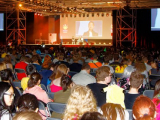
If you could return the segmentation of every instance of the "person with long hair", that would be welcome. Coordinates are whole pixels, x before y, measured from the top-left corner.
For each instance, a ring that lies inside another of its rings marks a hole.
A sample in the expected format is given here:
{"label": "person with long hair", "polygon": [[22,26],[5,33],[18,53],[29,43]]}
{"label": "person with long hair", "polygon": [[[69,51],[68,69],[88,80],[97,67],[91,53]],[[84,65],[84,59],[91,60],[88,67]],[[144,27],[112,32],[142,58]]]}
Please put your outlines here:
{"label": "person with long hair", "polygon": [[155,120],[156,114],[156,109],[154,104],[151,100],[151,99],[145,96],[141,95],[142,96],[137,97],[133,105],[132,111],[133,115],[133,118],[136,120]]}
{"label": "person with long hair", "polygon": [[154,96],[152,97],[160,99],[160,79],[157,81],[156,81],[154,93]]}
{"label": "person with long hair", "polygon": [[119,104],[109,103],[107,103],[101,106],[101,110],[103,114],[103,116],[105,116],[107,120],[111,120],[109,119],[114,120],[128,120],[129,119],[129,115],[125,109]]}
{"label": "person with long hair", "polygon": [[107,120],[103,115],[97,112],[87,112],[84,114],[83,115],[80,119],[81,120]]}
{"label": "person with long hair", "polygon": [[52,81],[50,86],[51,92],[57,92],[63,89],[60,84],[61,80],[61,78],[63,75],[68,73],[68,69],[66,65],[62,64],[61,64],[57,67],[56,72],[57,73],[53,72],[53,73],[50,77],[50,78]]}
{"label": "person with long hair", "polygon": [[47,69],[48,69],[49,66],[52,62],[51,57],[48,55],[47,54],[44,58],[44,60],[42,64],[42,68]]}
{"label": "person with long hair", "polygon": [[9,83],[5,82],[0,82],[0,120],[10,120],[12,119],[12,115],[11,115],[13,107],[13,103],[14,97],[15,96],[13,88]]}
{"label": "person with long hair", "polygon": [[25,93],[29,93],[34,95],[38,98],[36,99],[43,101],[45,103],[51,102],[51,100],[49,99],[47,94],[46,91],[45,91],[39,86],[40,84],[40,82],[42,78],[40,74],[36,72],[35,72],[31,74],[28,82],[28,88],[24,91],[24,95]]}
{"label": "person with long hair", "polygon": [[66,108],[64,114],[63,119],[66,120],[73,120],[71,119],[77,120],[86,112],[90,111],[91,112],[96,112],[97,110],[96,100],[95,99],[91,90],[87,87],[82,86],[78,85],[76,86],[72,89],[71,94],[68,100]]}

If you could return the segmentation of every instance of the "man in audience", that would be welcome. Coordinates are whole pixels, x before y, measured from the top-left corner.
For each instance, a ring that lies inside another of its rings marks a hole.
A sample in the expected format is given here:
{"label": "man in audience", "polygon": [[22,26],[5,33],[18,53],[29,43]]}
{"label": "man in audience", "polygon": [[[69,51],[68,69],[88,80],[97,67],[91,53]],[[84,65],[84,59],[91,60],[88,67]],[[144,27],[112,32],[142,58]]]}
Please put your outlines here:
{"label": "man in audience", "polygon": [[133,71],[130,77],[130,88],[128,93],[125,93],[125,98],[124,102],[125,102],[126,109],[132,109],[133,104],[135,100],[139,95],[140,97],[140,92],[139,94],[138,90],[141,86],[143,82],[143,76],[139,73],[136,71],[134,73]]}
{"label": "man in audience", "polygon": [[82,65],[78,63],[79,58],[79,54],[74,54],[73,56],[73,60],[74,64],[73,62],[70,66],[70,71],[80,72],[82,67]]}
{"label": "man in audience", "polygon": [[98,57],[95,53],[93,56],[93,60],[88,63],[91,68],[93,69],[98,68],[102,66],[102,63],[98,61],[97,62]]}
{"label": "man in audience", "polygon": [[[28,64],[26,62],[26,56],[22,56],[20,60],[20,62],[19,62],[15,65],[15,69],[22,69],[26,71],[26,67]],[[20,80],[24,77],[27,77],[26,73],[17,73],[18,80]]]}
{"label": "man in audience", "polygon": [[102,105],[106,103],[106,93],[102,92],[104,90],[102,89],[108,86],[108,85],[111,81],[111,75],[109,67],[105,66],[101,66],[103,67],[99,67],[96,72],[96,75],[97,83],[94,83],[88,84],[88,86],[92,91],[97,101],[97,106],[101,107]]}
{"label": "man in audience", "polygon": [[145,64],[147,72],[148,72],[153,68],[149,65],[148,64],[148,58],[147,57],[143,57],[143,60]]}
{"label": "man in audience", "polygon": [[85,86],[92,83],[96,83],[96,81],[95,77],[89,74],[90,72],[90,66],[87,64],[85,64],[82,66],[82,70],[78,73],[76,74],[72,77],[72,81],[76,84]]}
{"label": "man in audience", "polygon": [[127,65],[128,65],[124,70],[124,72],[122,78],[129,78],[131,74],[134,70],[134,66],[132,66],[132,61],[129,59],[128,58]]}
{"label": "man in audience", "polygon": [[43,67],[39,64],[38,59],[38,55],[33,55],[32,58],[33,65],[35,66],[37,71],[40,72],[42,68]]}
{"label": "man in audience", "polygon": [[111,74],[115,73],[114,72],[114,71],[113,67],[109,65],[109,59],[110,61],[109,56],[105,56],[104,59],[104,65],[102,66],[108,66],[110,69]]}
{"label": "man in audience", "polygon": [[55,64],[59,64],[57,65],[61,64],[65,64],[69,69],[69,63],[64,61],[64,54],[62,52],[58,57],[59,62],[58,60]]}

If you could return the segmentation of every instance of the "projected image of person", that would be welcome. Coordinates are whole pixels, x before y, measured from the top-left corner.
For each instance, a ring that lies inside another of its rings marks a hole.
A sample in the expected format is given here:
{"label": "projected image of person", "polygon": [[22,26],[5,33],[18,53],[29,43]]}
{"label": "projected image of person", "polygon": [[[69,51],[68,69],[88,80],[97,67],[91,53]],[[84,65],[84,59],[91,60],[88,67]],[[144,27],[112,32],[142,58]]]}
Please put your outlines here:
{"label": "projected image of person", "polygon": [[91,37],[98,36],[98,33],[93,30],[94,28],[94,22],[90,21],[88,24],[88,31],[84,32],[83,36],[87,36]]}

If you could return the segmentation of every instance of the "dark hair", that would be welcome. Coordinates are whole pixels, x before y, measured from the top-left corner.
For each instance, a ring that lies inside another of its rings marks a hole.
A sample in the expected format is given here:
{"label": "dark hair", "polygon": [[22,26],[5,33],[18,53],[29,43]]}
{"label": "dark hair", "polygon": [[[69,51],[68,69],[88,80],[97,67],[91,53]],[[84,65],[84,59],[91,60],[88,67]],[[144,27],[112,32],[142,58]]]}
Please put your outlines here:
{"label": "dark hair", "polygon": [[10,55],[6,55],[4,59],[4,61],[7,65],[7,63],[11,63],[11,56]]}
{"label": "dark hair", "polygon": [[0,72],[1,80],[4,81],[9,81],[11,85],[13,80],[13,75],[11,70],[10,69],[6,69],[1,71]]}
{"label": "dark hair", "polygon": [[35,95],[27,93],[23,95],[18,99],[17,106],[19,109],[18,111],[20,112],[28,110],[32,110],[35,111],[39,104],[38,105],[38,100]]}
{"label": "dark hair", "polygon": [[35,62],[39,59],[38,55],[33,55],[32,58],[32,62]]}
{"label": "dark hair", "polygon": [[109,59],[109,55],[107,56],[105,56],[104,59],[104,63],[109,63],[110,57]]}
{"label": "dark hair", "polygon": [[68,76],[64,74],[61,78],[61,83],[60,84],[63,89],[63,92],[65,92],[68,88],[72,82],[72,81]]}
{"label": "dark hair", "polygon": [[39,73],[35,72],[33,73],[32,73],[29,79],[28,84],[28,88],[31,88],[35,86],[36,84],[37,86],[38,81],[42,79],[41,75]]}
{"label": "dark hair", "polygon": [[87,112],[85,113],[84,113],[82,117],[81,116],[80,120],[106,120],[106,118],[101,114],[97,112]]}
{"label": "dark hair", "polygon": [[0,116],[2,116],[3,112],[2,114],[2,110],[7,109],[9,112],[10,114],[13,107],[13,103],[11,106],[7,106],[4,100],[4,93],[8,91],[10,88],[11,87],[12,87],[9,83],[5,82],[0,82]]}
{"label": "dark hair", "polygon": [[26,71],[27,75],[30,75],[36,71],[36,67],[32,64],[28,64],[26,67]]}

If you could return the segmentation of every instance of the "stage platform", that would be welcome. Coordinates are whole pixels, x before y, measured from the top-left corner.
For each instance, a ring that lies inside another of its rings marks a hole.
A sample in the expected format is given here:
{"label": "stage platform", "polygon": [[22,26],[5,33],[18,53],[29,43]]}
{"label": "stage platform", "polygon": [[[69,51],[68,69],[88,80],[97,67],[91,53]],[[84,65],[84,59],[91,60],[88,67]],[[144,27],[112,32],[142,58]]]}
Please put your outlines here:
{"label": "stage platform", "polygon": [[24,44],[20,46],[42,46],[43,45],[53,47],[55,46],[56,47],[60,46],[65,47],[108,47],[113,45],[111,44],[84,44],[86,45],[80,44]]}

